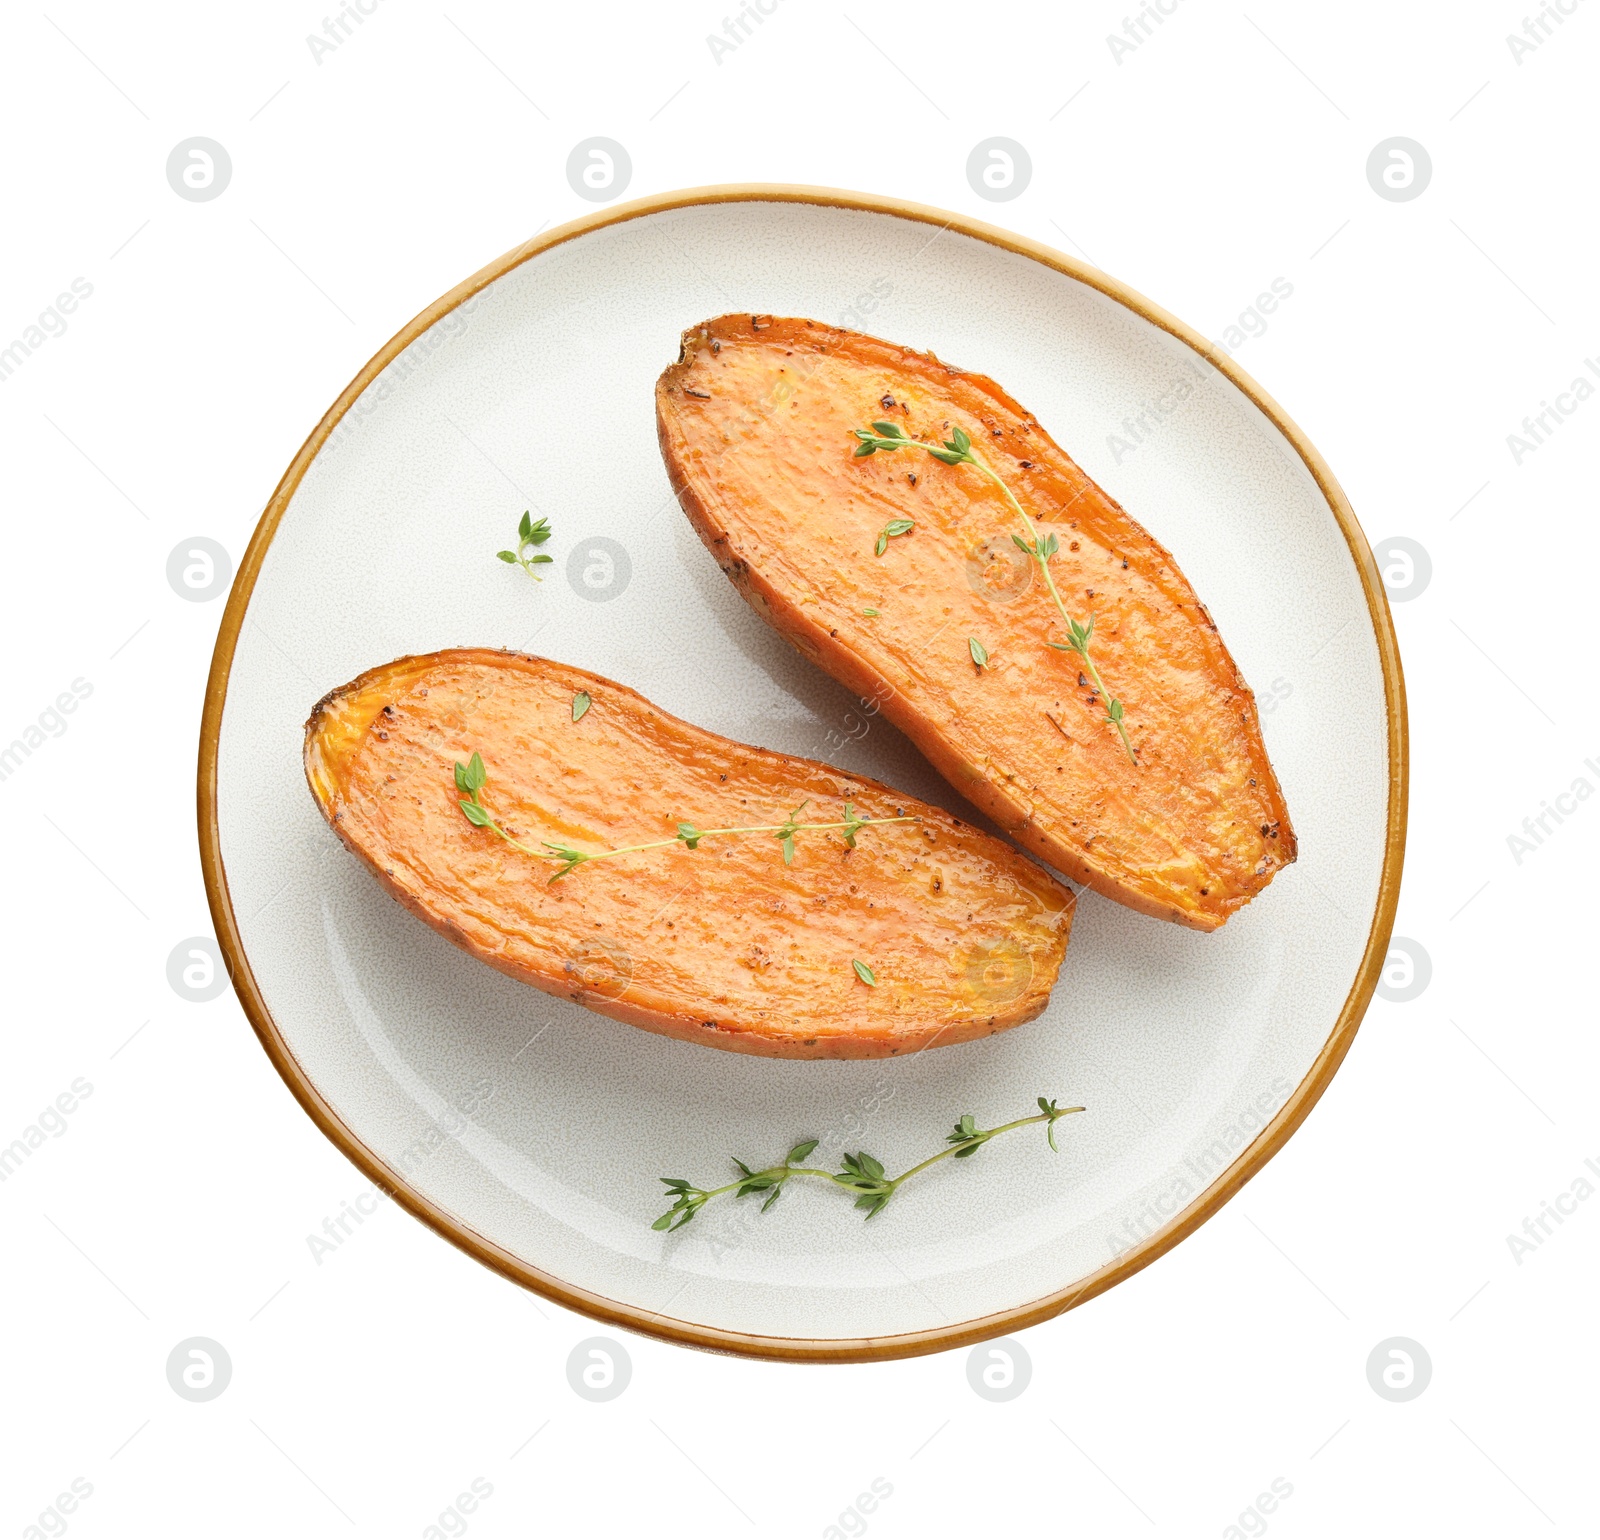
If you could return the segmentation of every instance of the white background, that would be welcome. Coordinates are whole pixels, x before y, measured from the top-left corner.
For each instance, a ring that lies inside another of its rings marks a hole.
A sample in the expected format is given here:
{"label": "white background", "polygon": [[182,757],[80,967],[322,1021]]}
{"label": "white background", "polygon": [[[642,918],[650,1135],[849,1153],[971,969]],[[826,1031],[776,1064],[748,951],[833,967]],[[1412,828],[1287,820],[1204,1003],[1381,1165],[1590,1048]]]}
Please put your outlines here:
{"label": "white background", "polygon": [[[865,8],[785,0],[731,52],[712,55],[726,13],[696,5],[538,9],[466,0],[450,11],[383,1],[320,63],[305,41],[326,13],[300,5],[60,4],[0,20],[1,348],[81,276],[94,293],[0,385],[0,488],[5,516],[0,744],[24,733],[77,678],[93,692],[0,786],[6,950],[0,1146],[81,1076],[93,1090],[0,1185],[0,1535],[426,1535],[477,1477],[493,1494],[441,1532],[797,1536],[1055,1529],[1104,1536],[1593,1533],[1596,1202],[1587,1200],[1523,1256],[1506,1239],[1600,1162],[1592,887],[1600,808],[1587,800],[1518,861],[1506,839],[1579,777],[1600,788],[1592,635],[1597,404],[1583,403],[1519,466],[1506,439],[1600,354],[1594,290],[1597,6],[1583,4],[1519,63],[1505,40],[1527,14],[1521,2],[1410,8],[1187,1],[1120,60],[1105,41],[1129,13],[1119,5]],[[625,1337],[634,1375],[623,1396],[593,1405],[568,1388],[567,1355],[602,1328],[517,1290],[387,1205],[319,1266],[306,1239],[366,1184],[309,1122],[270,1068],[231,994],[197,1006],[167,985],[171,949],[211,930],[195,854],[193,772],[202,687],[223,602],[187,603],[165,577],[173,547],[203,533],[238,557],[279,474],[324,409],[381,343],[438,293],[540,228],[591,211],[565,177],[571,147],[596,134],[628,147],[631,195],[728,180],[796,181],[886,192],[984,217],[1089,259],[1216,337],[1278,276],[1295,292],[1237,355],[1327,455],[1375,544],[1406,535],[1430,553],[1433,577],[1395,606],[1412,704],[1412,820],[1398,930],[1432,957],[1431,983],[1407,1003],[1376,1002],[1345,1066],[1301,1132],[1239,1198],[1177,1250],[1110,1294],[1024,1336],[1032,1382],[1005,1405],[973,1394],[964,1351],[880,1366],[805,1369],[734,1361]],[[213,202],[181,200],[164,174],[170,149],[197,134],[227,147],[233,179]],[[194,1335],[224,1344],[234,1369],[221,1397],[193,1404],[168,1388],[167,1354]],[[1014,201],[987,202],[967,183],[967,154],[992,134],[1026,146],[1033,179]],[[1427,147],[1433,179],[1411,202],[1379,198],[1364,171],[1373,146],[1401,134]],[[1368,1385],[1368,1353],[1394,1335],[1423,1344],[1434,1370],[1422,1396],[1394,1404]],[[876,1477],[893,1490],[868,1515],[848,1511]],[[76,1477],[92,1495],[41,1520]],[[1276,1477],[1293,1495],[1243,1518]]]}

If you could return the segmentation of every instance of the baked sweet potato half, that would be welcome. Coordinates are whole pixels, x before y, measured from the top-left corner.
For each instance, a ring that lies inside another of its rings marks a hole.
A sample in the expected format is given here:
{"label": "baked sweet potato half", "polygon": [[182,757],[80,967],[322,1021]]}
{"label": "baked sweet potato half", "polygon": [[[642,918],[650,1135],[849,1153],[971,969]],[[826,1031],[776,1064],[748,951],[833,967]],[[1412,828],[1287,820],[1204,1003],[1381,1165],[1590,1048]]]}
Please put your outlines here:
{"label": "baked sweet potato half", "polygon": [[656,388],[659,441],[674,491],[705,544],[756,611],[845,686],[876,701],[958,790],[1036,854],[1090,888],[1146,914],[1210,932],[1258,894],[1297,851],[1286,805],[1263,745],[1253,694],[1174,558],[1110,498],[997,383],[904,347],[809,320],[729,314],[690,329]]}
{"label": "baked sweet potato half", "polygon": [[318,702],[305,728],[304,763],[313,797],[339,836],[400,902],[465,950],[510,976],[656,1033],[739,1052],[790,1058],[878,1058],[980,1038],[1031,1019],[1043,1009],[1063,958],[1073,910],[1073,894],[1017,851],[926,803],[823,765],[732,742],[664,713],[624,685],[545,658],[465,648],[398,661],[368,672]]}

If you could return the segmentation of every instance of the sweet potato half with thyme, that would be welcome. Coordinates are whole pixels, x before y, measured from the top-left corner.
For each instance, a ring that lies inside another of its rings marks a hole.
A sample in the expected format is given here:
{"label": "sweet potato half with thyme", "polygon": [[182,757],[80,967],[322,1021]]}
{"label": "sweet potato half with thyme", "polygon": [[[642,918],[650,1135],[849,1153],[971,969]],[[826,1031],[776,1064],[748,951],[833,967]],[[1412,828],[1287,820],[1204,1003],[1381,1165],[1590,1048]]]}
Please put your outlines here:
{"label": "sweet potato half with thyme", "polygon": [[669,715],[621,684],[555,661],[483,648],[405,658],[366,673],[318,702],[306,726],[304,762],[313,797],[337,833],[396,899],[464,950],[512,977],[653,1032],[733,1051],[786,1058],[878,1058],[984,1037],[1033,1018],[1043,1009],[1063,958],[1073,910],[1072,892],[1009,846],[916,799],[824,765],[729,741]]}
{"label": "sweet potato half with thyme", "polygon": [[880,705],[954,787],[1033,852],[1093,890],[1149,915],[1209,932],[1258,894],[1297,852],[1286,804],[1264,748],[1253,694],[1174,558],[1104,492],[997,383],[908,348],[810,320],[728,314],[690,329],[656,388],[659,441],[674,491],[705,544],[754,609],[837,680]]}

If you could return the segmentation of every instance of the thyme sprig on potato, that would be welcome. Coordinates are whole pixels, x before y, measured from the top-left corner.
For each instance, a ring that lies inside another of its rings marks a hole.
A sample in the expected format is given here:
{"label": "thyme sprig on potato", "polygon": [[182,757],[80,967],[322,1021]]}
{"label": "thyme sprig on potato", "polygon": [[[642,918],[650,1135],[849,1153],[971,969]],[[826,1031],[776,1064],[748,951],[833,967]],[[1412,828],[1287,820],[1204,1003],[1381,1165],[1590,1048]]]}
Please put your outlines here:
{"label": "thyme sprig on potato", "polygon": [[969,1158],[990,1140],[1013,1129],[1044,1123],[1050,1148],[1058,1150],[1054,1126],[1061,1118],[1087,1110],[1082,1106],[1063,1107],[1041,1096],[1037,1100],[1039,1113],[986,1129],[978,1128],[972,1115],[962,1115],[946,1138],[946,1147],[895,1177],[889,1177],[883,1164],[865,1151],[843,1154],[839,1172],[802,1165],[821,1141],[809,1138],[794,1145],[779,1164],[756,1170],[736,1158],[732,1161],[740,1173],[736,1181],[704,1190],[681,1178],[660,1178],[672,1198],[672,1206],[652,1223],[653,1230],[671,1232],[689,1223],[707,1201],[731,1191],[737,1198],[767,1192],[759,1210],[764,1213],[774,1205],[787,1182],[796,1177],[818,1178],[855,1194],[855,1205],[869,1221],[887,1205],[905,1182],[945,1158]]}
{"label": "thyme sprig on potato", "polygon": [[546,841],[536,850],[516,840],[501,827],[479,796],[489,777],[481,754],[475,750],[466,764],[455,762],[454,775],[459,805],[466,820],[476,827],[486,829],[511,847],[535,859],[557,863],[557,869],[547,881],[553,883],[584,863],[681,845],[693,852],[703,839],[742,835],[771,835],[779,841],[785,866],[794,864],[797,835],[810,832],[840,831],[845,845],[855,850],[859,833],[871,826],[920,822],[920,818],[912,815],[883,818],[857,812],[850,801],[845,801],[843,821],[803,823],[799,817],[810,800],[801,802],[781,824],[703,829],[688,821],[678,821],[672,838],[596,851],[584,851],[565,843]]}
{"label": "thyme sprig on potato", "polygon": [[[910,438],[897,423],[880,419],[867,428],[852,430],[858,442],[854,457],[867,457],[877,452],[919,447],[947,466],[970,465],[999,490],[1023,523],[1028,538],[1012,533],[1013,543],[1036,562],[1067,632],[1066,643],[1046,642],[1053,649],[1075,653],[1081,658],[1087,676],[1106,705],[1105,723],[1116,730],[1131,762],[1138,764],[1125,724],[1125,706],[1107,692],[1089,650],[1094,627],[1094,616],[1081,625],[1070,616],[1050,570],[1050,559],[1059,551],[1059,542],[1054,532],[1042,537],[1036,525],[1001,476],[973,450],[971,438],[961,426],[954,427],[950,438],[936,445]],[[882,555],[885,543],[880,535],[876,553]]]}

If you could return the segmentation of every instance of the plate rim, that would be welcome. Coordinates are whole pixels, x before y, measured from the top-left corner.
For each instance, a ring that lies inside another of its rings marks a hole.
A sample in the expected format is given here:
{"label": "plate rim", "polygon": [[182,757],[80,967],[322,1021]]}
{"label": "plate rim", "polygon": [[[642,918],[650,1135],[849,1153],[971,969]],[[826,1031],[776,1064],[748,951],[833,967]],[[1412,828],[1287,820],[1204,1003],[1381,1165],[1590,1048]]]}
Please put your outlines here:
{"label": "plate rim", "polygon": [[[219,946],[237,998],[272,1064],[315,1125],[363,1174],[416,1218],[481,1263],[546,1299],[603,1323],[681,1345],[752,1358],[796,1362],[873,1362],[948,1350],[1007,1335],[1072,1309],[1139,1272],[1210,1219],[1280,1150],[1320,1099],[1350,1048],[1383,967],[1397,909],[1407,827],[1409,751],[1405,687],[1396,633],[1377,564],[1351,505],[1322,456],[1273,398],[1211,341],[1127,285],[1090,265],[1032,239],[956,212],[880,194],[799,184],[731,183],[665,191],[580,217],[536,235],[490,262],[431,303],[391,337],[351,380],[297,451],[258,520],[226,600],[205,688],[197,772],[197,816],[202,876]],[[289,1048],[253,975],[232,903],[221,848],[217,793],[219,744],[230,673],[250,598],[278,526],[314,457],[367,386],[407,347],[451,310],[534,256],[600,229],[676,209],[736,202],[793,203],[878,213],[941,227],[1031,259],[1099,292],[1176,338],[1226,376],[1275,426],[1306,466],[1343,535],[1359,575],[1376,641],[1386,703],[1388,800],[1383,861],[1367,944],[1342,1008],[1310,1069],[1268,1124],[1191,1203],[1140,1243],[1077,1282],[1031,1302],[961,1322],[889,1336],[810,1338],[751,1333],[683,1320],[607,1298],[531,1265],[416,1188],[360,1138],[328,1101]]]}

